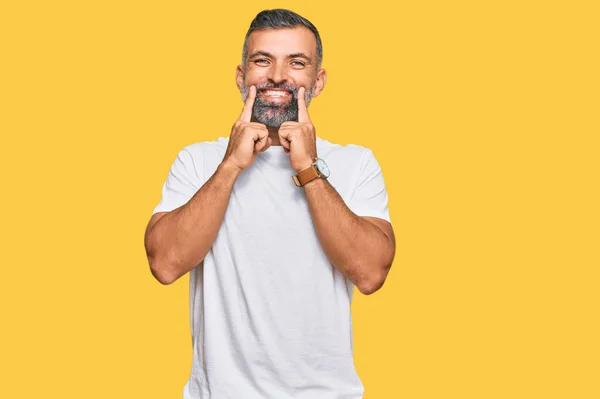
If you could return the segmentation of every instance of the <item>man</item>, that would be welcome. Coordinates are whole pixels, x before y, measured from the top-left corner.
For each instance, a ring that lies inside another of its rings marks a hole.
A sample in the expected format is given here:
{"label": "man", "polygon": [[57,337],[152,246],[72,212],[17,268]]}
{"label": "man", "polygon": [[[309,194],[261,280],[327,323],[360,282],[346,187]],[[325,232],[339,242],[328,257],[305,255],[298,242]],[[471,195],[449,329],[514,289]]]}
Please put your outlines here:
{"label": "man", "polygon": [[395,241],[387,205],[387,195],[380,167],[369,149],[356,145],[338,146],[316,136],[307,108],[312,98],[318,96],[326,84],[326,71],[321,68],[322,46],[317,29],[307,20],[291,11],[278,9],[259,12],[248,30],[236,81],[245,105],[228,138],[190,144],[180,151],[163,186],[162,197],[148,225],[144,241],[152,273],[162,284],[170,284],[190,271],[190,303],[193,355],[191,376],[183,391],[185,399],[358,399],[365,391],[353,364],[353,340],[350,306],[355,285],[362,294],[371,294],[381,287],[394,259]]}

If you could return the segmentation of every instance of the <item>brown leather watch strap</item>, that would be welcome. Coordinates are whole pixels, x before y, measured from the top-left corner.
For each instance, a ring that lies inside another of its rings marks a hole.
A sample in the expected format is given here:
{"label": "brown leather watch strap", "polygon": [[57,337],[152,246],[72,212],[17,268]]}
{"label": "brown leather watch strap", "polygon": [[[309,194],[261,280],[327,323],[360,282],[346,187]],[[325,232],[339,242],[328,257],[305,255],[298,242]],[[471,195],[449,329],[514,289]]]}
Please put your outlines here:
{"label": "brown leather watch strap", "polygon": [[308,182],[318,177],[319,177],[319,173],[315,166],[311,165],[310,167],[300,172],[296,175],[292,176],[293,179],[295,184],[300,187],[307,183]]}

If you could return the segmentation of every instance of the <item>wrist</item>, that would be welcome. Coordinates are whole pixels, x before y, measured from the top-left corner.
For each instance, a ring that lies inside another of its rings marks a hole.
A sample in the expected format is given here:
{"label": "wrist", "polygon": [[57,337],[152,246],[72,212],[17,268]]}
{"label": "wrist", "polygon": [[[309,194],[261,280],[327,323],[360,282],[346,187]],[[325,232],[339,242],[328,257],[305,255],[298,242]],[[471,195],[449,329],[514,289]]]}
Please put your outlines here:
{"label": "wrist", "polygon": [[330,172],[328,167],[324,160],[317,157],[311,164],[311,165],[303,169],[296,169],[297,173],[298,174],[291,176],[295,184],[300,187],[314,180],[326,180],[330,176]]}
{"label": "wrist", "polygon": [[238,166],[234,163],[230,161],[226,160],[223,160],[219,165],[217,169],[219,171],[227,175],[237,178],[239,174],[244,170]]}
{"label": "wrist", "polygon": [[306,190],[308,186],[309,191],[311,188],[321,186],[321,188],[323,184],[328,184],[330,183],[326,179],[321,177],[317,177],[305,183],[301,186]]}
{"label": "wrist", "polygon": [[316,159],[316,157],[311,160],[308,160],[303,162],[299,164],[293,169],[297,172],[295,173],[299,173],[311,167],[314,163]]}

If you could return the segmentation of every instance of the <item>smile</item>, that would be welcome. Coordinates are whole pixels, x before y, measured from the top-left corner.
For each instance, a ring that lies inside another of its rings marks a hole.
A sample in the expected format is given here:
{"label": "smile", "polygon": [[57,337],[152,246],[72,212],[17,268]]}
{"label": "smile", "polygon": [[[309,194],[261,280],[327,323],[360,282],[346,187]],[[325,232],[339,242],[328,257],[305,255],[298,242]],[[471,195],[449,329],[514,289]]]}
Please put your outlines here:
{"label": "smile", "polygon": [[289,91],[283,90],[274,90],[266,89],[261,91],[262,94],[267,97],[274,98],[285,97],[290,95]]}
{"label": "smile", "polygon": [[282,106],[286,104],[289,104],[292,98],[292,93],[286,90],[280,89],[264,89],[260,91],[260,96],[267,102],[274,105]]}
{"label": "smile", "polygon": [[276,91],[266,91],[265,94],[266,95],[270,97],[281,97],[288,94],[286,92]]}

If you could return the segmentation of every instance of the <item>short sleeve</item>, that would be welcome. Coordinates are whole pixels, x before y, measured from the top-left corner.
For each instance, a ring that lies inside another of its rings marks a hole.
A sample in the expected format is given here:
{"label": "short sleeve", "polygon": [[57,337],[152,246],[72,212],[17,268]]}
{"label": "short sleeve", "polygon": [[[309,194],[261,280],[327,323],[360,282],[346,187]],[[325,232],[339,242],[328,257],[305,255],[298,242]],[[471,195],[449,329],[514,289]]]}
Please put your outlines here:
{"label": "short sleeve", "polygon": [[162,187],[162,196],[160,202],[154,209],[153,214],[159,212],[169,212],[187,203],[198,190],[201,186],[201,184],[194,166],[194,161],[190,153],[184,148],[178,154],[171,166],[167,178]]}
{"label": "short sleeve", "polygon": [[391,223],[388,206],[388,197],[382,171],[371,149],[366,149],[363,156],[357,185],[348,205],[349,209],[358,216],[368,216],[380,218],[385,220]]}

